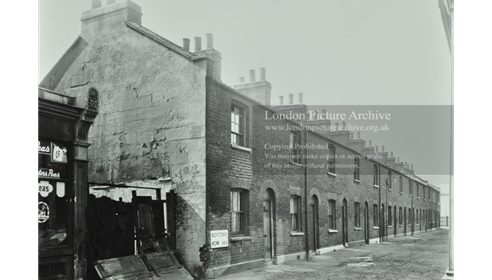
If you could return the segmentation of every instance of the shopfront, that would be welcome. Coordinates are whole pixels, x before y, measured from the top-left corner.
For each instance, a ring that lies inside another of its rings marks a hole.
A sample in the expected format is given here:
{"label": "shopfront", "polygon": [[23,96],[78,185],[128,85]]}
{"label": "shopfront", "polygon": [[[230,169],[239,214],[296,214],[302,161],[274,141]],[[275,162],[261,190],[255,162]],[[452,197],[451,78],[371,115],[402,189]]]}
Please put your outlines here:
{"label": "shopfront", "polygon": [[38,139],[38,237],[39,259],[39,279],[84,279],[87,272],[86,255],[86,238],[85,234],[87,230],[85,211],[87,206],[87,197],[88,193],[87,180],[88,150],[87,136],[89,129],[97,114],[97,91],[91,89],[88,93],[90,102],[86,108],[77,107],[75,98],[64,95],[40,88],[38,92],[38,120],[39,124]]}

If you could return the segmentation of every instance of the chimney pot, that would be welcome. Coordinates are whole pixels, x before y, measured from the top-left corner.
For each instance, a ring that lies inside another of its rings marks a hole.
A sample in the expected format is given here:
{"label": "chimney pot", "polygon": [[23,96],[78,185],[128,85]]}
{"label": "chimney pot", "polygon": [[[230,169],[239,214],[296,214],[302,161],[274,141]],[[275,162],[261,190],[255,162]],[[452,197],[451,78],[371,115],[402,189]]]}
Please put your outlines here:
{"label": "chimney pot", "polygon": [[386,151],[385,150],[384,144],[382,147],[382,152]]}
{"label": "chimney pot", "polygon": [[294,101],[294,94],[289,94],[289,104],[291,104],[292,105]]}
{"label": "chimney pot", "polygon": [[369,147],[373,146],[372,145],[372,140],[369,140],[368,143],[369,143]]}
{"label": "chimney pot", "polygon": [[339,122],[335,123],[335,131],[338,131],[339,129],[339,123],[337,123]]}
{"label": "chimney pot", "polygon": [[342,122],[342,130],[346,130],[346,122],[344,122],[346,121]]}
{"label": "chimney pot", "polygon": [[283,100],[284,96],[279,96],[279,99],[280,105],[284,105]]}
{"label": "chimney pot", "polygon": [[265,81],[266,79],[266,69],[263,67],[261,67],[260,70],[260,81]]}
{"label": "chimney pot", "polygon": [[393,151],[390,152],[391,156],[389,157],[393,158],[394,154],[393,156]]}
{"label": "chimney pot", "polygon": [[213,35],[212,33],[208,33],[206,34],[207,44],[207,49],[213,49]]}
{"label": "chimney pot", "polygon": [[239,81],[240,83],[244,83],[245,81],[245,77],[239,77]]}
{"label": "chimney pot", "polygon": [[326,109],[322,109],[322,110],[323,115],[327,116],[326,115],[327,110]]}
{"label": "chimney pot", "polygon": [[357,138],[360,139],[361,138],[360,133],[361,132],[357,132]]}
{"label": "chimney pot", "polygon": [[250,76],[250,82],[255,82],[255,70],[249,70]]}
{"label": "chimney pot", "polygon": [[353,134],[355,133],[351,132],[350,135],[350,139],[353,140],[354,135]]}
{"label": "chimney pot", "polygon": [[95,8],[101,7],[101,0],[92,0],[92,6],[93,10]]}
{"label": "chimney pot", "polygon": [[195,52],[197,51],[201,51],[201,37],[194,37],[195,45]]}
{"label": "chimney pot", "polygon": [[397,157],[397,162],[400,162],[399,157]]}
{"label": "chimney pot", "polygon": [[190,39],[188,38],[183,38],[183,48],[184,50],[189,52],[190,50]]}
{"label": "chimney pot", "polygon": [[413,164],[411,164],[411,168],[409,168],[413,170]]}
{"label": "chimney pot", "polygon": [[299,100],[299,104],[303,104],[303,93],[298,93]]}
{"label": "chimney pot", "polygon": [[378,146],[375,146],[375,151],[377,154],[378,150]]}

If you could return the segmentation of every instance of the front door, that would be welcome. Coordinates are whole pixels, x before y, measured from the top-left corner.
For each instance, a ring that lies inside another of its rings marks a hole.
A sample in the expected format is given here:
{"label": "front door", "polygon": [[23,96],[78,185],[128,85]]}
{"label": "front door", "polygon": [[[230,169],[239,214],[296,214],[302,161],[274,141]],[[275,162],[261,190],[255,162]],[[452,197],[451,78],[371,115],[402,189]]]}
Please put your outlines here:
{"label": "front door", "polygon": [[397,210],[395,205],[394,208],[394,221],[393,225],[394,231],[394,235],[396,238],[397,232]]}
{"label": "front door", "polygon": [[319,203],[317,198],[315,195],[312,197],[313,201],[312,207],[313,219],[313,242],[312,240],[313,246],[313,251],[315,251],[320,248],[319,243],[319,218],[318,205]]}
{"label": "front door", "polygon": [[406,215],[407,211],[405,207],[404,209],[404,235],[406,235],[407,227],[407,213]]}
{"label": "front door", "polygon": [[369,214],[368,205],[366,201],[364,211],[364,231],[365,243],[368,244],[369,244]]}
{"label": "front door", "polygon": [[343,244],[344,246],[348,246],[348,227],[347,206],[347,202],[344,198],[343,202],[342,211],[342,228]]}
{"label": "front door", "polygon": [[271,260],[272,258],[272,213],[271,200],[264,200],[263,203],[263,214],[264,236],[264,242],[265,260]]}

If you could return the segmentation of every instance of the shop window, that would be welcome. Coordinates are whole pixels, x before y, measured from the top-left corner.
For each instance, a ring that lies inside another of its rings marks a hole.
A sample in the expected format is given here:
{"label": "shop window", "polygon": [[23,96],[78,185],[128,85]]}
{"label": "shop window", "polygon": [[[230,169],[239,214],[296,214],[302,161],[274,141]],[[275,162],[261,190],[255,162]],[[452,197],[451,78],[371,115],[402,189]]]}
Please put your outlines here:
{"label": "shop window", "polygon": [[378,206],[379,205],[375,204],[373,206],[373,222],[375,227],[378,227],[379,225],[379,215]]}
{"label": "shop window", "polygon": [[335,146],[331,145],[329,145],[328,150],[329,150],[328,159],[328,172],[334,174],[336,173],[335,165],[335,161],[336,153]]}
{"label": "shop window", "polygon": [[244,108],[238,106],[234,104],[232,104],[231,109],[231,143],[236,144],[240,146],[244,146],[245,145],[244,140]]}
{"label": "shop window", "polygon": [[360,159],[359,157],[355,157],[354,160],[354,167],[355,165],[354,172],[354,179],[356,180],[360,180]]}
{"label": "shop window", "polygon": [[360,225],[360,204],[359,202],[355,202],[354,205],[354,227],[358,228],[362,227]]}
{"label": "shop window", "polygon": [[328,203],[328,209],[329,229],[336,229],[336,204],[335,200],[329,200]]}
{"label": "shop window", "polygon": [[297,132],[290,132],[290,141],[289,146],[291,154],[291,160],[294,162],[299,163],[301,162],[299,144],[299,133]]}
{"label": "shop window", "polygon": [[248,191],[240,189],[235,189],[230,191],[231,207],[231,234],[246,234],[247,228],[248,199]]}

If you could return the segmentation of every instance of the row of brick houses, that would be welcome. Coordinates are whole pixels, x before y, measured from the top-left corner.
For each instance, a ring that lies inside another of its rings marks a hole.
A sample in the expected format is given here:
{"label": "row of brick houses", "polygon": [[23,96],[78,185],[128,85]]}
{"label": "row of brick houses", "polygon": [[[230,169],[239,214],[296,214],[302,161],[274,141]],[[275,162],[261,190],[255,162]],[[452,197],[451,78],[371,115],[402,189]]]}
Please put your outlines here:
{"label": "row of brick houses", "polygon": [[[96,89],[99,93],[98,115],[89,133],[89,181],[100,185],[145,187],[166,192],[173,190],[177,194],[176,223],[176,250],[178,258],[196,278],[209,278],[267,264],[306,258],[308,254],[317,254],[361,242],[372,243],[439,227],[439,189],[418,177],[409,166],[396,160],[392,153],[375,151],[373,147],[347,130],[307,130],[306,126],[330,126],[330,120],[273,120],[273,114],[294,112],[301,115],[310,113],[306,104],[293,104],[292,94],[287,105],[272,106],[270,102],[272,85],[266,80],[266,70],[262,68],[257,82],[254,70],[250,71],[250,80],[231,87],[221,81],[221,54],[213,47],[213,35],[207,34],[206,49],[201,48],[201,38],[194,38],[195,51],[190,51],[190,40],[185,38],[181,47],[142,26],[140,6],[130,1],[110,1],[106,6],[94,0],[93,9],[82,13],[82,33],[40,84],[42,88],[76,98],[77,106],[86,107],[88,89]],[[272,126],[290,127],[285,130],[267,130]]]}

